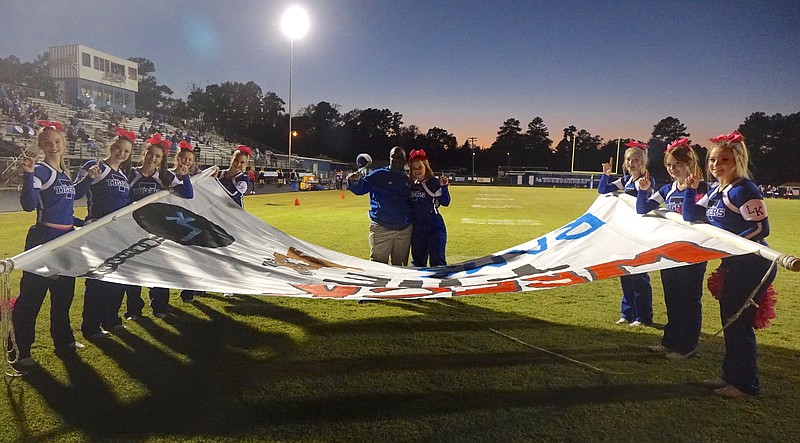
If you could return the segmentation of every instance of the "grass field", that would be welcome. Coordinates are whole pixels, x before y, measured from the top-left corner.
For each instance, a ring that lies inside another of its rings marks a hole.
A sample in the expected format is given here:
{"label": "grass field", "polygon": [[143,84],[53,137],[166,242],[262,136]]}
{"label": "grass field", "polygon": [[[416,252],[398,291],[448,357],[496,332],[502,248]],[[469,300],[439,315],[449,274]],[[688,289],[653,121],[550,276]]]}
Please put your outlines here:
{"label": "grass field", "polygon": [[[722,338],[712,337],[720,325],[718,304],[706,293],[704,300],[704,335],[698,358],[673,363],[644,349],[660,341],[660,329],[633,330],[612,324],[619,316],[620,289],[618,279],[547,291],[463,297],[456,300],[396,301],[362,304],[349,301],[239,296],[229,299],[211,293],[192,306],[173,298],[174,315],[162,321],[151,317],[129,325],[129,333],[86,348],[75,359],[61,360],[54,355],[47,324],[48,304],[43,307],[33,352],[43,367],[23,377],[8,379],[0,399],[0,441],[540,441],[800,441],[800,420],[795,416],[800,395],[800,300],[800,274],[781,269],[774,287],[780,293],[774,325],[758,334],[763,395],[739,400],[720,400],[698,383],[717,374],[723,353]],[[589,190],[489,187],[452,187],[453,205],[442,210],[449,230],[448,259],[454,263],[516,245],[561,226],[583,213],[597,195]],[[367,258],[367,198],[337,191],[248,196],[245,203],[249,212],[293,236],[351,255]],[[768,200],[774,249],[800,255],[800,238],[794,225],[800,217],[800,201]],[[0,256],[9,257],[20,253],[33,214],[0,213]],[[492,333],[490,327],[532,344],[605,369],[599,373]],[[666,322],[659,274],[653,272],[655,322]],[[72,312],[73,327],[79,327],[84,283],[79,280]],[[20,275],[16,271],[9,282],[16,293]]]}

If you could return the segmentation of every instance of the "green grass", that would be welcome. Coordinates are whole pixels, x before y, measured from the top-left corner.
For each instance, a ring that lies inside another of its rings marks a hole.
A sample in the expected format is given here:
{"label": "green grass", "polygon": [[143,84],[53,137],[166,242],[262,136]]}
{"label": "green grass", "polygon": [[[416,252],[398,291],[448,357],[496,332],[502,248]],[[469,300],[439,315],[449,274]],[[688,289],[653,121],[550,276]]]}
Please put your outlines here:
{"label": "green grass", "polygon": [[[718,306],[708,294],[704,300],[704,335],[699,358],[673,364],[642,349],[660,340],[661,331],[653,328],[635,332],[612,324],[618,317],[620,291],[617,279],[555,290],[465,297],[454,300],[357,304],[347,301],[240,296],[227,300],[213,293],[191,306],[172,298],[176,316],[166,321],[151,318],[129,326],[130,333],[87,348],[74,361],[55,358],[47,327],[47,305],[42,309],[33,354],[42,364],[42,370],[8,381],[0,398],[0,441],[53,441],[119,440],[138,441],[542,441],[799,441],[800,423],[795,416],[800,393],[800,304],[797,299],[800,275],[781,269],[775,284],[780,296],[773,326],[758,333],[763,395],[733,402],[716,398],[696,383],[717,374],[723,351],[721,339],[710,337],[720,327]],[[452,263],[514,246],[558,227],[582,214],[597,195],[588,190],[485,187],[452,187],[453,205],[443,209],[449,232],[448,257]],[[334,191],[246,197],[247,210],[293,236],[352,255],[367,258],[367,198]],[[800,240],[794,227],[800,213],[800,201],[769,200],[772,248],[799,255]],[[20,252],[32,214],[0,214],[0,253],[7,258]],[[600,374],[490,333],[491,327],[530,343],[609,370]],[[656,323],[665,323],[665,313],[658,274],[652,272]],[[538,225],[484,225],[460,223],[464,218],[538,221]],[[488,203],[484,194],[504,194],[510,209],[471,208]],[[83,282],[79,281],[72,313],[75,329],[80,323]],[[20,273],[13,273],[10,284],[15,292]]]}

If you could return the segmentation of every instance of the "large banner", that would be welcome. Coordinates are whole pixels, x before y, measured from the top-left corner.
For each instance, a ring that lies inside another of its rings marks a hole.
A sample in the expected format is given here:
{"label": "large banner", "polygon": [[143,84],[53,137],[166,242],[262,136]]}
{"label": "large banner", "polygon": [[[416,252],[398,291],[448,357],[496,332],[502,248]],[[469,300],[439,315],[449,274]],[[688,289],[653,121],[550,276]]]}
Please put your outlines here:
{"label": "large banner", "polygon": [[62,237],[12,258],[15,268],[47,276],[56,274],[99,279],[148,287],[162,287],[232,293],[353,299],[448,297],[478,294],[541,290],[706,261],[728,256],[754,252],[759,246],[735,245],[702,233],[685,224],[653,215],[638,216],[630,204],[613,195],[599,196],[586,213],[565,226],[515,247],[459,264],[432,268],[398,268],[338,253],[287,235],[241,209],[226,195],[221,185],[207,172],[194,178],[195,198],[188,200],[165,191],[142,200]]}

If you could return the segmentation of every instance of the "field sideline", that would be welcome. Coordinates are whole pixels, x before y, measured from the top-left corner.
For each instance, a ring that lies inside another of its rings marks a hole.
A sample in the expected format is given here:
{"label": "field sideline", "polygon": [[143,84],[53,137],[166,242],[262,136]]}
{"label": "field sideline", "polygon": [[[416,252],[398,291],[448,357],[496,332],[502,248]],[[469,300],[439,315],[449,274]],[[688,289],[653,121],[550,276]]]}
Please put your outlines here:
{"label": "field sideline", "polygon": [[[468,297],[439,301],[391,301],[363,304],[347,301],[239,296],[229,299],[210,293],[192,306],[172,297],[174,315],[162,321],[149,316],[129,326],[129,332],[83,350],[77,359],[56,359],[48,331],[46,302],[39,319],[33,353],[43,368],[22,378],[7,379],[7,389],[0,396],[0,441],[84,441],[88,440],[165,441],[598,441],[800,441],[800,424],[795,415],[800,393],[800,325],[800,274],[781,269],[775,282],[778,317],[770,328],[758,332],[763,395],[738,401],[722,400],[697,384],[717,374],[723,351],[722,339],[711,337],[720,327],[718,304],[705,291],[703,339],[699,358],[672,364],[644,348],[660,341],[660,329],[632,330],[612,324],[619,316],[620,289],[617,279],[552,290]],[[598,195],[591,190],[569,189],[452,186],[453,203],[442,211],[448,226],[448,261],[453,263],[492,253],[524,242],[564,225],[582,214]],[[351,255],[367,258],[368,199],[340,190],[246,196],[245,209],[291,236]],[[800,201],[767,200],[771,224],[770,247],[800,256],[800,237],[793,226],[800,217]],[[10,258],[22,251],[25,234],[36,217],[31,213],[0,213],[0,255]],[[492,328],[609,371],[602,374],[523,346],[491,332]],[[651,273],[656,324],[666,320],[658,273]],[[78,330],[84,282],[79,279],[72,311],[73,327]],[[9,279],[12,293],[18,291],[19,271]]]}

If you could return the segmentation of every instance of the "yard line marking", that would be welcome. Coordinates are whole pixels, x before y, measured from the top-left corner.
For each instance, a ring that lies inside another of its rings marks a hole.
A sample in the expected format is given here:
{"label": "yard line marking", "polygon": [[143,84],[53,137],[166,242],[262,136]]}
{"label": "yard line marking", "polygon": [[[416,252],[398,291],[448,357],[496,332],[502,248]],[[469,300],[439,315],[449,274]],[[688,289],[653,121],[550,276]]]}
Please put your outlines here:
{"label": "yard line marking", "polygon": [[462,218],[461,221],[462,224],[494,225],[518,225],[539,226],[543,224],[536,220],[529,220],[525,219],[521,220],[501,219],[486,219],[466,218]]}
{"label": "yard line marking", "polygon": [[472,205],[469,207],[476,208],[481,208],[500,209],[522,208],[524,206],[514,205]]}
{"label": "yard line marking", "polygon": [[475,198],[475,200],[486,201],[512,201],[515,199],[511,198],[502,198],[495,197],[491,198]]}

